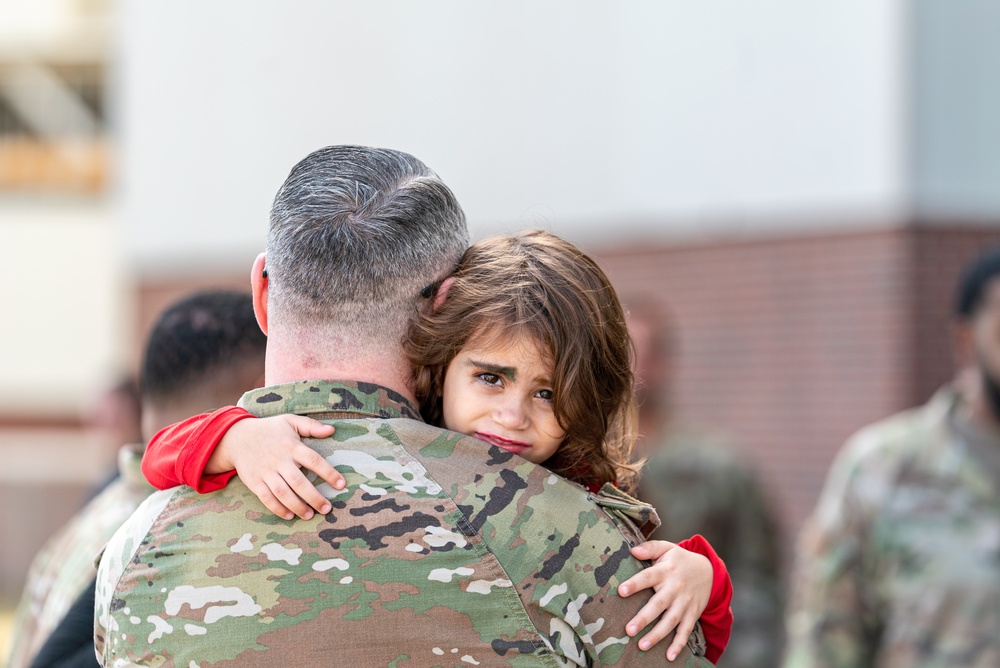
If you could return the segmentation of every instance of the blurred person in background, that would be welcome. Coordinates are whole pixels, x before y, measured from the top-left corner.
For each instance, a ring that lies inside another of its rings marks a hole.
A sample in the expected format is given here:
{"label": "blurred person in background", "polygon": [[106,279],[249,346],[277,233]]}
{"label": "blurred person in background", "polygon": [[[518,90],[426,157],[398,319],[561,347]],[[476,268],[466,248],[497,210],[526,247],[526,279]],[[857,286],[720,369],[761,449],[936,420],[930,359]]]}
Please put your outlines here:
{"label": "blurred person in background", "polygon": [[637,495],[656,508],[663,524],[649,537],[674,542],[698,532],[710,542],[727,565],[733,585],[732,609],[734,621],[729,646],[718,665],[724,668],[757,668],[777,665],[783,649],[783,593],[780,571],[780,547],[773,512],[765,501],[759,481],[752,469],[720,437],[677,416],[671,397],[677,334],[666,309],[650,295],[633,295],[626,299],[629,329],[636,349],[636,388],[639,405],[639,441],[637,448],[646,459]]}
{"label": "blurred person in background", "polygon": [[127,376],[122,378],[99,397],[86,421],[87,426],[103,444],[117,448],[123,443],[136,443],[141,435],[140,413],[141,409],[141,398],[138,383],[133,377]]}
{"label": "blurred person in background", "polygon": [[[255,321],[251,295],[226,291],[211,291],[188,296],[168,308],[155,323],[148,340],[141,373],[142,443],[125,444],[119,451],[120,478],[112,482],[46,543],[31,565],[12,629],[9,668],[63,665],[97,665],[93,644],[93,588],[87,589],[97,575],[93,560],[116,530],[154,489],[142,478],[140,463],[145,441],[161,428],[182,418],[231,403],[246,391],[262,384],[266,338]],[[83,627],[61,627],[69,609],[85,590],[91,593],[79,600],[90,609],[82,614],[88,621]]]}
{"label": "blurred person in background", "polygon": [[789,642],[785,668],[928,668],[935,667],[994,668],[1000,665],[1000,251],[998,247],[971,264],[958,289],[955,338],[959,369],[955,380],[938,391],[924,406],[906,411],[861,430],[846,443],[831,467],[816,508],[800,538],[788,623]]}
{"label": "blurred person in background", "polygon": [[[92,490],[85,501],[90,500],[109,484],[118,477],[117,454],[122,445],[140,442],[142,438],[141,423],[141,397],[138,383],[133,376],[125,376],[101,394],[85,419],[85,426],[89,439],[97,444],[101,458],[107,457],[107,474]],[[106,466],[102,462],[102,470]]]}

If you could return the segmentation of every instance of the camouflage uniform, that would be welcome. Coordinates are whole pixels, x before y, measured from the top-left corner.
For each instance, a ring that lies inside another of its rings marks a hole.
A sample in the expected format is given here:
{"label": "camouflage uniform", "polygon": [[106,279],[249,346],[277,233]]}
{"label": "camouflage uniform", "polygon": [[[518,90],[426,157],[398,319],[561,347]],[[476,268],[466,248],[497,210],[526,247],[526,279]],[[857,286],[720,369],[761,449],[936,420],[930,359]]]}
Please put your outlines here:
{"label": "camouflage uniform", "polygon": [[27,666],[77,598],[90,583],[96,574],[94,562],[100,551],[118,528],[154,490],[146,481],[140,470],[142,445],[127,445],[119,451],[120,477],[113,481],[72,518],[69,523],[51,538],[35,558],[30,568],[11,632],[12,643],[7,665],[11,668]]}
{"label": "camouflage uniform", "polygon": [[733,583],[732,609],[734,618],[732,633],[726,652],[718,665],[727,668],[758,668],[777,665],[781,657],[783,633],[783,594],[779,569],[780,546],[771,510],[764,501],[761,489],[752,471],[718,438],[690,426],[670,424],[665,428],[666,442],[651,446],[649,459],[643,470],[639,496],[657,508],[662,524],[650,537],[676,542],[697,533],[704,535],[725,562]]}
{"label": "camouflage uniform", "polygon": [[1000,665],[1000,438],[976,428],[964,415],[957,393],[946,387],[926,405],[868,427],[851,439],[834,463],[814,515],[803,534],[789,620],[788,668],[929,668],[933,667],[994,668]]}
{"label": "camouflage uniform", "polygon": [[[185,487],[154,494],[113,538],[101,562],[97,583],[96,636],[99,657],[105,665],[230,666],[463,666],[664,665],[664,647],[645,654],[624,633],[625,624],[642,602],[618,598],[616,586],[643,566],[627,554],[639,524],[655,517],[651,509],[620,493],[597,496],[499,448],[421,423],[415,410],[394,391],[367,383],[302,382],[255,390],[244,395],[241,405],[261,417],[291,412],[321,419],[337,426],[332,438],[306,441],[344,474],[349,485],[341,493],[318,481],[334,507],[329,515],[289,522],[275,517],[237,478],[221,491],[202,496]],[[674,665],[711,666],[691,652],[704,650],[700,634]]]}

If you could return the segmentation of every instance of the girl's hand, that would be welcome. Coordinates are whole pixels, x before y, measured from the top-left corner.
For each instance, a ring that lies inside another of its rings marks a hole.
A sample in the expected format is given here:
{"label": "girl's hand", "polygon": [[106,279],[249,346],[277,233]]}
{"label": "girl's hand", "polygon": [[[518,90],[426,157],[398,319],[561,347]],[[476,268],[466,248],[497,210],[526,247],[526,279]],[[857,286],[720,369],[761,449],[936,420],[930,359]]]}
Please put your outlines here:
{"label": "girl's hand", "polygon": [[294,415],[279,415],[267,418],[240,420],[230,427],[219,443],[205,467],[205,473],[212,474],[236,469],[239,476],[269,510],[288,521],[297,515],[303,519],[313,518],[314,510],[324,514],[331,510],[331,504],[306,477],[300,467],[313,471],[336,490],[344,489],[346,482],[342,475],[320,455],[302,442],[301,437],[323,438],[334,434],[334,428],[307,417]]}
{"label": "girl's hand", "polygon": [[713,570],[708,558],[679,547],[673,543],[657,540],[642,543],[631,549],[631,554],[642,561],[655,560],[652,565],[620,585],[618,591],[623,598],[643,589],[653,588],[656,592],[633,619],[628,622],[625,632],[630,636],[634,636],[659,617],[658,621],[639,643],[641,649],[648,650],[665,637],[676,627],[675,638],[667,650],[667,659],[673,661],[684,647],[696,623],[708,604],[713,584]]}

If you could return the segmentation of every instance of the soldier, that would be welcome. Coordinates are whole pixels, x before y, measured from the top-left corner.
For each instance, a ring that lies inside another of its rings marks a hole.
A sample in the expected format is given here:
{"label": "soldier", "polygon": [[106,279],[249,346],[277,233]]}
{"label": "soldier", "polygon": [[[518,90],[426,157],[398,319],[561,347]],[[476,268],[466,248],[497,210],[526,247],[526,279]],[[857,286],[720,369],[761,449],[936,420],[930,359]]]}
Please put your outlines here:
{"label": "soldier", "polygon": [[938,391],[928,403],[865,428],[851,438],[835,460],[814,513],[801,536],[788,625],[789,641],[786,668],[927,668],[934,667],[993,668],[1000,665],[1000,341],[1000,250],[995,250],[972,264],[960,287],[957,302],[956,340],[962,372],[954,382]]}
{"label": "soldier", "polygon": [[[154,494],[112,539],[101,563],[97,587],[96,642],[104,664],[258,666],[269,665],[664,665],[660,652],[642,652],[624,628],[639,604],[620,598],[615,588],[643,568],[630,554],[631,543],[640,540],[633,523],[650,511],[623,494],[594,494],[500,448],[422,423],[415,408],[411,369],[400,342],[416,309],[428,309],[437,284],[454,269],[468,242],[464,216],[449,189],[417,159],[395,151],[356,147],[331,147],[315,152],[294,167],[272,207],[267,253],[259,255],[250,274],[258,319],[268,336],[265,388],[246,393],[240,405],[259,416],[293,413],[323,419],[337,427],[333,436],[308,442],[347,479],[317,481],[332,505],[332,512],[290,522],[273,516],[239,478],[203,497],[186,487]],[[701,637],[667,665],[705,666]]]}
{"label": "soldier", "polygon": [[[209,410],[228,403],[245,391],[262,384],[265,338],[256,323],[250,295],[219,290],[193,295],[169,307],[155,324],[147,344],[142,371],[142,411],[143,439],[148,439],[160,428],[194,412]],[[40,649],[62,620],[73,603],[95,577],[94,559],[116,530],[153,490],[139,471],[143,444],[128,444],[119,449],[120,476],[90,502],[46,544],[33,561],[12,630],[13,643],[7,666],[14,668],[31,665],[36,659],[49,666],[52,660],[39,658]],[[93,664],[93,636],[91,627],[83,637],[65,638],[62,642],[82,641]]]}
{"label": "soldier", "polygon": [[637,393],[640,403],[639,426],[640,444],[647,459],[640,482],[639,497],[655,507],[663,523],[650,537],[675,542],[696,532],[704,535],[727,565],[733,585],[733,626],[728,649],[718,665],[727,668],[755,668],[777,665],[781,655],[783,631],[783,600],[779,561],[780,549],[773,512],[765,501],[759,481],[751,468],[717,435],[683,421],[675,412],[670,393],[676,344],[675,331],[663,307],[646,295],[633,295],[627,302],[629,328],[636,350]]}

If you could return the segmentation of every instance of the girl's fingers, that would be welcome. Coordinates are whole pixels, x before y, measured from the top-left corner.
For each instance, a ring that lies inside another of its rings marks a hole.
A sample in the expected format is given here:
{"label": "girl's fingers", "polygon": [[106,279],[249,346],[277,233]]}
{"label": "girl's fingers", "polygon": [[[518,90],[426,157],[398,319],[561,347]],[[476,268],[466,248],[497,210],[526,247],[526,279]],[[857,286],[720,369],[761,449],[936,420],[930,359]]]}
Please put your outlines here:
{"label": "girl's fingers", "polygon": [[669,661],[675,660],[686,644],[693,630],[697,619],[690,616],[685,616],[680,622],[677,627],[673,641],[667,650],[667,657]]}
{"label": "girl's fingers", "polygon": [[659,620],[639,642],[639,648],[647,651],[673,631],[678,625],[681,615],[680,611],[674,606],[662,615]]}
{"label": "girl's fingers", "polygon": [[315,473],[322,479],[329,484],[335,489],[340,490],[346,486],[346,481],[341,473],[335,468],[324,458],[315,451],[304,445],[295,450],[293,457],[297,464]]}
{"label": "girl's fingers", "polygon": [[315,486],[309,479],[304,476],[300,469],[290,466],[281,473],[286,483],[295,495],[318,512],[324,514],[328,513],[332,509],[332,505],[329,501]]}
{"label": "girl's fingers", "polygon": [[671,584],[664,584],[646,603],[632,619],[626,624],[626,633],[632,637],[644,628],[658,619],[662,622],[665,617],[673,611],[675,622],[653,642],[658,642],[676,623],[676,621],[690,606],[684,602],[689,598],[684,596],[683,589]]}
{"label": "girl's fingers", "polygon": [[313,509],[298,496],[289,486],[280,473],[276,472],[272,472],[265,479],[265,483],[280,503],[285,507],[296,515],[303,519],[311,519],[314,514]]}
{"label": "girl's fingers", "polygon": [[334,427],[305,416],[300,416],[293,415],[286,416],[289,422],[301,437],[312,438],[325,438],[331,436],[335,431]]}
{"label": "girl's fingers", "polygon": [[658,559],[671,550],[677,547],[677,545],[668,541],[658,540],[649,540],[635,546],[630,550],[633,556],[641,560],[650,561]]}
{"label": "girl's fingers", "polygon": [[618,589],[619,595],[626,597],[631,595],[639,591],[650,588],[659,583],[662,578],[657,573],[654,566],[644,569],[621,584]]}
{"label": "girl's fingers", "polygon": [[248,487],[254,492],[266,508],[277,516],[290,521],[295,516],[290,510],[280,503],[263,481],[260,481],[254,484],[247,483]]}
{"label": "girl's fingers", "polygon": [[656,617],[657,612],[651,611],[647,611],[650,605],[646,605],[626,624],[626,632],[628,636],[633,637],[652,622]]}

